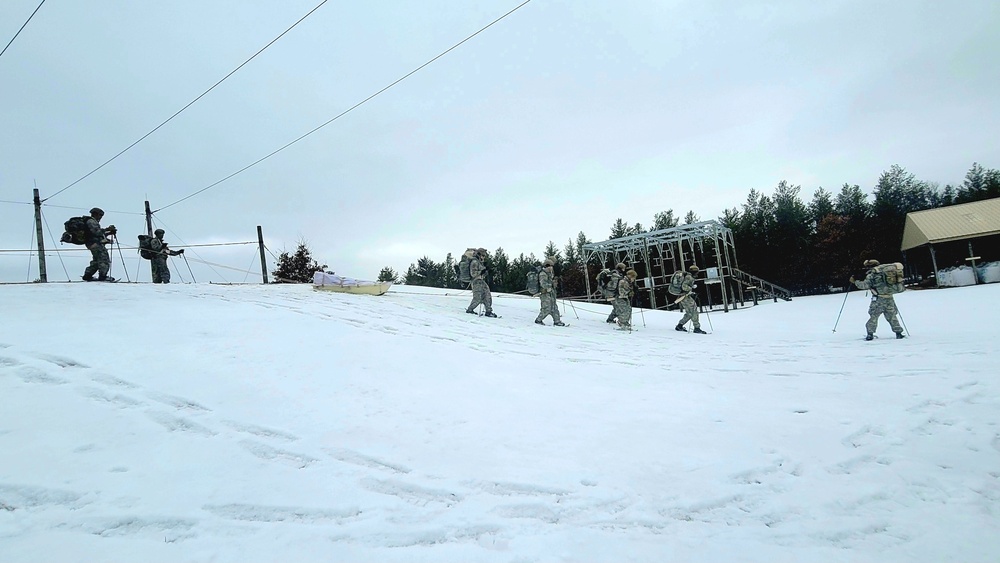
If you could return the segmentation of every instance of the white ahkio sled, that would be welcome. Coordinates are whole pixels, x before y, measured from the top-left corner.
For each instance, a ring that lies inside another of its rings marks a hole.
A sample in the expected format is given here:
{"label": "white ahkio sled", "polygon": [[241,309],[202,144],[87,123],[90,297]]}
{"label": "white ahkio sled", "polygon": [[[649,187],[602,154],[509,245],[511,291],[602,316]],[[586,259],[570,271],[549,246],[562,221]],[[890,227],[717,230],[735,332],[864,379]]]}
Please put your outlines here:
{"label": "white ahkio sled", "polygon": [[318,270],[314,275],[313,280],[313,287],[317,290],[356,294],[375,295],[383,295],[388,291],[393,282],[364,281],[326,273]]}

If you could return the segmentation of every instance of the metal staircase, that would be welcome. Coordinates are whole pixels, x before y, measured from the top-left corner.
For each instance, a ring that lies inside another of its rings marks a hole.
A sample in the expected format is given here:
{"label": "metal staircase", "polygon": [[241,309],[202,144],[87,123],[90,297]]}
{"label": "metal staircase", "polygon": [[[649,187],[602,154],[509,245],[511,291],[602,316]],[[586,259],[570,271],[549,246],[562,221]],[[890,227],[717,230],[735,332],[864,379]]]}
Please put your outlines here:
{"label": "metal staircase", "polygon": [[731,268],[731,277],[746,290],[755,290],[757,297],[765,298],[780,299],[787,301],[793,300],[789,290],[735,268]]}

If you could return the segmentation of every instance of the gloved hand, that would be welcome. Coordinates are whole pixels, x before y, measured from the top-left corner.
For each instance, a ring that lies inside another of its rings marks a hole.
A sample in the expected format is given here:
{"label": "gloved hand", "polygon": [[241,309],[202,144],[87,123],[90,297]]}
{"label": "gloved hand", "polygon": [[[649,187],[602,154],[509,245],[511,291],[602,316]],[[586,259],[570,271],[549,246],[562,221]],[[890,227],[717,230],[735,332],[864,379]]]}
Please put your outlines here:
{"label": "gloved hand", "polygon": [[178,249],[178,254],[183,254],[185,251],[185,249],[180,249],[179,251]]}
{"label": "gloved hand", "polygon": [[852,275],[849,279],[850,284],[855,282],[855,279]]}
{"label": "gloved hand", "polygon": [[116,229],[115,225],[111,225],[105,229],[106,232],[113,235],[117,233],[117,229]]}

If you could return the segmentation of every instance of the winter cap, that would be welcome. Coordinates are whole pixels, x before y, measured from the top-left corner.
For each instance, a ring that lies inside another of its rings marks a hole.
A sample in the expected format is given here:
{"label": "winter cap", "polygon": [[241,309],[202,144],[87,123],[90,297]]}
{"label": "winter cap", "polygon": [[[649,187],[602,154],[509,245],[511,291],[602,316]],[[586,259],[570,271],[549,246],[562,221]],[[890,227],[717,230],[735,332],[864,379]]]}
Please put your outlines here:
{"label": "winter cap", "polygon": [[487,250],[484,248],[479,248],[475,251],[480,254],[485,255],[487,254]]}
{"label": "winter cap", "polygon": [[625,275],[634,280],[637,276],[637,272],[633,269],[629,269],[626,273],[627,274]]}
{"label": "winter cap", "polygon": [[623,263],[619,263],[616,265],[616,269],[623,270],[627,269],[626,268],[626,265]]}
{"label": "winter cap", "polygon": [[96,207],[91,209],[89,213],[93,216],[98,215],[102,216],[106,213],[101,209]]}
{"label": "winter cap", "polygon": [[154,234],[158,235],[159,234],[163,234],[166,232],[162,229],[156,229],[154,232]]}
{"label": "winter cap", "polygon": [[689,266],[689,271],[693,272],[697,272],[701,270],[700,269],[697,265],[691,264],[693,265]]}
{"label": "winter cap", "polygon": [[880,265],[879,261],[873,259],[869,259],[864,261],[863,266],[866,267],[872,267]]}
{"label": "winter cap", "polygon": [[549,257],[544,261],[544,265],[548,266],[549,265],[553,265],[554,267],[555,261],[553,258]]}

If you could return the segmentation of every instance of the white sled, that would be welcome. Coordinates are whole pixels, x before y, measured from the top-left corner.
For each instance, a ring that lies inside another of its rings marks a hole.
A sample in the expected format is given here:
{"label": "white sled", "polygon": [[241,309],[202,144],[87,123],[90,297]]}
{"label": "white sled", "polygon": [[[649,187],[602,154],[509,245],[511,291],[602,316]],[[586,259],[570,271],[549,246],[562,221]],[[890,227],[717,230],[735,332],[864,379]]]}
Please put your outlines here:
{"label": "white sled", "polygon": [[383,295],[388,291],[393,282],[380,282],[357,280],[319,271],[314,274],[313,285],[314,289],[328,291],[357,294],[376,295]]}

